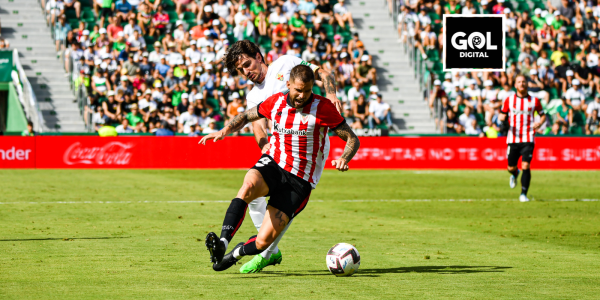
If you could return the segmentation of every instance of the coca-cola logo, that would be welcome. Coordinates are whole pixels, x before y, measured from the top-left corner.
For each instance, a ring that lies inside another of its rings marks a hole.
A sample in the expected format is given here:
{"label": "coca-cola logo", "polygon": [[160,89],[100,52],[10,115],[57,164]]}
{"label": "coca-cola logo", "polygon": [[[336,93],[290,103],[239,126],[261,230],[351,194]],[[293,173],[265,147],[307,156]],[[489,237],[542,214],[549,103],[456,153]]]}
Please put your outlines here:
{"label": "coca-cola logo", "polygon": [[101,147],[88,147],[82,146],[80,142],[76,142],[67,149],[64,155],[64,162],[68,165],[82,164],[113,165],[128,165],[133,154],[127,150],[133,148],[134,144],[128,144],[117,142],[111,142]]}

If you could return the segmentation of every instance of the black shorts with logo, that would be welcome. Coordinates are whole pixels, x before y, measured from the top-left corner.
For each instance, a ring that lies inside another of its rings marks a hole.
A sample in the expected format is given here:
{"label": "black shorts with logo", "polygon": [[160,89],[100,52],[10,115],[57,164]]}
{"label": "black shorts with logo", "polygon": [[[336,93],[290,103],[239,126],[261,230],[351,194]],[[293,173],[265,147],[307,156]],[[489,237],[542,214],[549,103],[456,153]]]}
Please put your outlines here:
{"label": "black shorts with logo", "polygon": [[306,181],[281,168],[269,155],[264,153],[252,169],[259,171],[269,188],[269,193],[265,196],[270,196],[268,204],[286,214],[290,220],[300,213],[305,207],[309,199],[313,187]]}
{"label": "black shorts with logo", "polygon": [[532,161],[534,148],[534,143],[511,143],[513,144],[508,144],[507,153],[508,166],[516,166],[520,157],[522,157],[522,161],[530,163]]}

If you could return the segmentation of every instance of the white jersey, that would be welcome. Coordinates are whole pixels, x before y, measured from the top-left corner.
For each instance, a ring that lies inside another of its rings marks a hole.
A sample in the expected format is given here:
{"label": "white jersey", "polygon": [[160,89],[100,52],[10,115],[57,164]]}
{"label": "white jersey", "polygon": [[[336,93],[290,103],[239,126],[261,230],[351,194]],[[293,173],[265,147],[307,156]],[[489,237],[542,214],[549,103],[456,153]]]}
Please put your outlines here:
{"label": "white jersey", "polygon": [[290,72],[294,66],[301,64],[307,65],[314,71],[319,68],[312,64],[308,63],[297,57],[289,55],[281,56],[269,66],[265,78],[261,84],[256,83],[252,90],[247,95],[247,109],[253,108],[265,100],[272,95],[280,92],[284,93],[287,89],[286,83],[289,79]]}

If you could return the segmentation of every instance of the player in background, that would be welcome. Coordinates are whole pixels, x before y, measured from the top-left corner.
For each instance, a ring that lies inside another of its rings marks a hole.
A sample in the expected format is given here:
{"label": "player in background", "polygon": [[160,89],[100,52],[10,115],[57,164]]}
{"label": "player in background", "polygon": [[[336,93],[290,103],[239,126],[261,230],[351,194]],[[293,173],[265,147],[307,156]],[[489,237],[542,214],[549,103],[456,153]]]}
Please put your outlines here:
{"label": "player in background", "polygon": [[[326,92],[326,96],[341,113],[341,103],[336,96],[336,84],[334,75],[329,73],[318,67],[291,55],[283,55],[267,66],[258,46],[248,40],[242,40],[235,43],[229,48],[225,58],[225,65],[232,75],[239,73],[254,82],[254,87],[247,95],[247,110],[255,107],[272,95],[287,90],[286,82],[288,81],[291,70],[294,66],[301,64],[308,66],[313,70],[316,80],[320,80]],[[288,227],[286,227],[278,239],[274,241],[270,247],[240,268],[240,272],[244,273],[257,272],[267,266],[281,263],[282,255],[277,246]],[[257,143],[262,153],[266,153],[270,146],[268,140],[266,119],[262,119],[252,123],[253,131]],[[257,230],[260,230],[266,212],[267,204],[265,198],[261,197],[250,203],[250,216]]]}
{"label": "player in background", "polygon": [[[215,271],[223,271],[235,264],[243,256],[259,254],[268,248],[283,232],[291,220],[305,208],[309,199],[312,189],[316,188],[328,156],[329,148],[328,131],[332,130],[347,143],[341,157],[332,161],[332,165],[339,171],[347,171],[349,162],[359,149],[360,142],[352,130],[330,100],[312,93],[315,76],[312,69],[305,65],[297,65],[292,69],[287,85],[289,92],[273,95],[258,105],[238,115],[220,131],[203,137],[199,143],[205,144],[207,140],[217,141],[232,133],[241,130],[246,124],[266,118],[272,120],[273,126],[269,149],[247,173],[236,197],[231,202],[224,219],[220,239],[213,231],[206,236],[206,244]],[[227,246],[243,222],[248,204],[255,199],[263,196],[270,196],[266,214],[257,236],[253,236],[245,243],[239,243],[226,255]]]}
{"label": "player in background", "polygon": [[[521,194],[519,198],[520,202],[529,202],[527,195],[531,179],[530,163],[533,157],[535,131],[541,127],[546,120],[546,116],[543,110],[539,98],[528,96],[528,83],[525,75],[520,74],[516,78],[515,82],[516,94],[508,97],[504,100],[501,110],[500,121],[505,122],[508,116],[508,128],[507,142],[508,146],[507,151],[508,171],[511,175],[510,180],[510,187],[515,188],[517,178],[520,172],[517,166],[518,161],[521,156],[522,160]],[[534,123],[534,114],[536,111],[540,116],[540,120]]]}

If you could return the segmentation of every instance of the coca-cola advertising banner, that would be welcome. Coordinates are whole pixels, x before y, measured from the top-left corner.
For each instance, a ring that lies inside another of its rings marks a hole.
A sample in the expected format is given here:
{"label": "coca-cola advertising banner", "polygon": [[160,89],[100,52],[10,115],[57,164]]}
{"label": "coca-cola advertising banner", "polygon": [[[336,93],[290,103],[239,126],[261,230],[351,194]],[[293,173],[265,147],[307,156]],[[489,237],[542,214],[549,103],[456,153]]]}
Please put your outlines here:
{"label": "coca-cola advertising banner", "polygon": [[[209,141],[205,146],[197,144],[200,138],[186,137],[163,137],[139,136],[104,138],[93,136],[39,136],[35,137],[0,137],[0,168],[145,168],[164,169],[168,168],[199,169],[248,169],[260,158],[260,152],[253,137],[228,137],[216,143]],[[360,137],[361,147],[350,164],[350,168],[361,169],[502,169],[506,167],[506,146],[504,138],[492,139],[468,137]],[[600,169],[600,138],[570,137],[537,137],[532,167],[539,169]],[[329,160],[340,157],[343,152],[345,143],[337,137],[330,137],[331,145]],[[329,162],[326,168],[331,168]]]}

